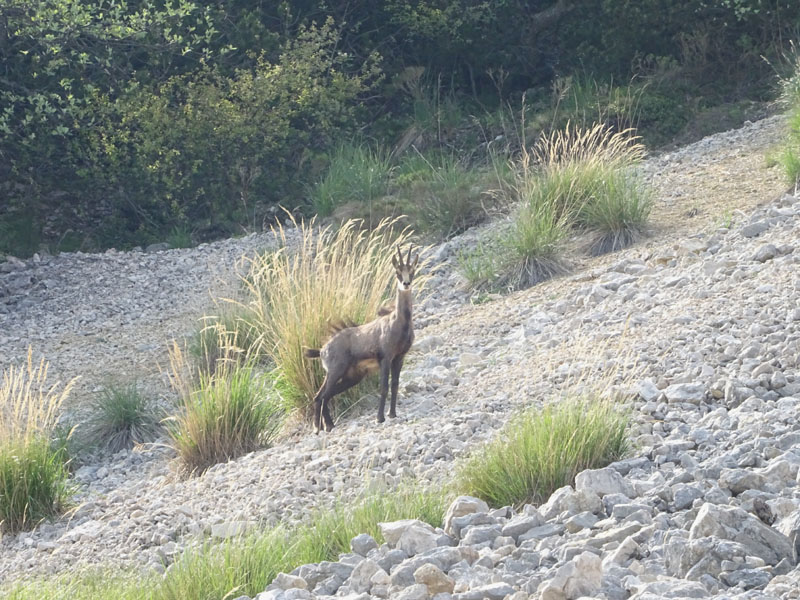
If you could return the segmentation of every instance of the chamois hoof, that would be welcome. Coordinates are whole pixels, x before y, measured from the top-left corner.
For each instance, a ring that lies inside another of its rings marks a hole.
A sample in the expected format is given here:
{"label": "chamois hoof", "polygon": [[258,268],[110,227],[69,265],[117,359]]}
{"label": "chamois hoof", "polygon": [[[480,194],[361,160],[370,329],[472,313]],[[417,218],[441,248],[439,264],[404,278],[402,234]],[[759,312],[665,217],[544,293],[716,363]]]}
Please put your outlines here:
{"label": "chamois hoof", "polygon": [[389,418],[393,419],[397,418],[397,414],[395,413],[390,412],[388,415]]}
{"label": "chamois hoof", "polygon": [[386,419],[382,416],[378,416],[377,421],[379,424],[384,422],[385,420]]}

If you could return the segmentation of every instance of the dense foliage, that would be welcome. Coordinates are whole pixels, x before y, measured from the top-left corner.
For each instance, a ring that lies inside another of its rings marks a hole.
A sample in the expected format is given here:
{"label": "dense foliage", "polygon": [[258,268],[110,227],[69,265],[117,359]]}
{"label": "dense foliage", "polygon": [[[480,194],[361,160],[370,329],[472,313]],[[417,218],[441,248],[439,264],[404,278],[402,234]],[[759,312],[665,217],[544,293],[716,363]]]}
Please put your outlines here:
{"label": "dense foliage", "polygon": [[[197,239],[260,226],[268,206],[302,204],[307,184],[322,177],[330,151],[357,130],[390,147],[425,138],[460,151],[471,141],[462,135],[474,115],[488,114],[504,102],[516,103],[524,92],[534,106],[550,106],[565,80],[599,82],[590,95],[616,118],[629,121],[633,97],[637,123],[669,137],[687,124],[686,110],[746,98],[762,98],[768,91],[761,55],[775,58],[800,24],[800,4],[783,0],[400,0],[331,3],[321,0],[203,3],[186,0],[5,0],[0,11],[0,251],[23,253],[36,250],[41,241],[60,249],[144,243],[163,239],[172,231],[193,233]],[[630,90],[631,77],[647,86]]]}

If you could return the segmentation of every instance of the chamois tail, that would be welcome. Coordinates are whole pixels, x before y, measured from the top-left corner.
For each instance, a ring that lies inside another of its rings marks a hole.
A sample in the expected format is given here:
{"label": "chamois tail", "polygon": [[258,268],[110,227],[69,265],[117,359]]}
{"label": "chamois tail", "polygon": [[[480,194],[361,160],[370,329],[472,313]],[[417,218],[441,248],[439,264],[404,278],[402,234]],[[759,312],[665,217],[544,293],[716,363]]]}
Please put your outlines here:
{"label": "chamois tail", "polygon": [[320,349],[316,349],[306,348],[304,350],[304,357],[312,359],[321,357],[320,356]]}

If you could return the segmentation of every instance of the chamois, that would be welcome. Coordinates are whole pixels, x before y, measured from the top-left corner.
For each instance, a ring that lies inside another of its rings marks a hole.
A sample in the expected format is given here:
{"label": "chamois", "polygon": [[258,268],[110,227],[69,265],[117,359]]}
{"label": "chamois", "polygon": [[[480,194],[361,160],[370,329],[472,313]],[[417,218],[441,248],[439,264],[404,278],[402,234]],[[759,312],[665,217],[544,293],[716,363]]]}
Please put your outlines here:
{"label": "chamois", "polygon": [[419,253],[411,260],[412,250],[410,246],[405,261],[398,246],[396,255],[392,260],[398,282],[398,286],[394,310],[389,312],[379,311],[380,316],[369,323],[358,326],[341,327],[321,349],[305,349],[306,358],[321,358],[326,376],[314,399],[314,426],[318,432],[324,426],[327,432],[334,426],[327,404],[333,397],[359,383],[367,374],[380,370],[380,397],[377,420],[381,424],[384,420],[384,410],[391,372],[391,398],[389,417],[396,418],[396,403],[400,373],[404,358],[414,340],[412,317],[412,297],[411,286],[419,260]]}

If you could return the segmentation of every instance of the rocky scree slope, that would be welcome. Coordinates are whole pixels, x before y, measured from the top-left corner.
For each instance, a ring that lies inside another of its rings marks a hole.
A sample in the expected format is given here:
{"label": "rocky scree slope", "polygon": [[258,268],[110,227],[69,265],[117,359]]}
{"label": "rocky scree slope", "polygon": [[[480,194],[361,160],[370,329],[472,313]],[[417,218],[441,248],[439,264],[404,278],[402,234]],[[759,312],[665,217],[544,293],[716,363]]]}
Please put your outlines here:
{"label": "rocky scree slope", "polygon": [[[437,296],[419,310],[423,325],[411,364],[404,370],[399,420],[376,428],[372,407],[326,436],[304,436],[213,468],[200,477],[182,481],[171,475],[170,451],[156,446],[123,453],[78,471],[82,505],[71,517],[0,541],[0,578],[13,579],[100,563],[164,569],[184,547],[206,534],[219,539],[277,518],[302,518],[314,506],[370,486],[390,488],[407,475],[441,483],[450,475],[453,460],[493,434],[517,408],[543,403],[568,380],[635,365],[636,380],[621,374],[615,382],[627,395],[634,421],[632,457],[608,468],[580,475],[574,488],[559,489],[544,506],[491,510],[477,501],[462,497],[452,505],[442,531],[412,522],[385,525],[383,546],[362,536],[353,540],[353,552],[336,562],[305,566],[280,578],[258,600],[300,598],[476,598],[664,598],[669,597],[798,598],[800,583],[797,553],[800,524],[800,380],[796,375],[800,354],[799,197],[783,196],[727,228],[712,229],[674,242],[659,241],[617,253],[602,265],[553,285],[562,292],[547,298],[547,286],[476,307],[463,306],[460,294]],[[460,245],[471,243],[469,234],[440,249],[439,259],[451,264]],[[444,268],[433,289],[452,290],[458,275]]]}

